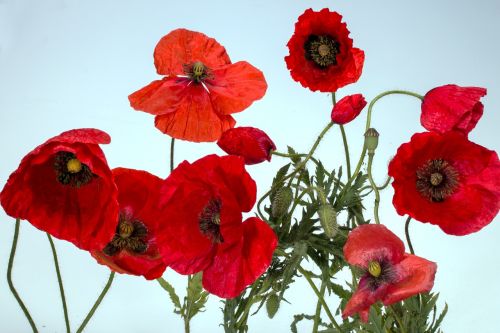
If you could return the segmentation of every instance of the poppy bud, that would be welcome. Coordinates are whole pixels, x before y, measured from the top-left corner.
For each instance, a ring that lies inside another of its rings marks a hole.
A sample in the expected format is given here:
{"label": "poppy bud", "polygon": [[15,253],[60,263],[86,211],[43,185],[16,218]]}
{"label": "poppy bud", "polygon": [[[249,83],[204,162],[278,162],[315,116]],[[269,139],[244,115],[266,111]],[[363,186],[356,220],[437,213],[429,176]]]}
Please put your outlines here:
{"label": "poppy bud", "polygon": [[360,113],[367,103],[365,99],[362,94],[357,94],[353,95],[350,95],[343,98],[335,104],[332,110],[331,117],[332,122],[342,125],[348,123],[356,118]]}
{"label": "poppy bud", "polygon": [[217,143],[222,150],[231,155],[235,155],[243,157],[247,165],[260,163],[266,160],[271,161],[271,151],[276,150],[276,146],[266,133],[259,129],[251,127],[239,127],[230,129],[224,132]]}
{"label": "poppy bud", "polygon": [[273,218],[277,219],[282,217],[287,214],[289,208],[293,200],[293,194],[291,188],[287,187],[283,187],[277,191],[272,202],[271,213]]}
{"label": "poppy bud", "polygon": [[365,147],[368,151],[368,153],[374,153],[374,152],[378,145],[379,135],[379,134],[374,128],[370,128],[364,133],[365,138],[364,145]]}
{"label": "poppy bud", "polygon": [[338,230],[337,226],[336,217],[337,213],[332,206],[328,204],[324,204],[319,207],[318,212],[320,222],[322,226],[327,237],[332,238],[335,236]]}

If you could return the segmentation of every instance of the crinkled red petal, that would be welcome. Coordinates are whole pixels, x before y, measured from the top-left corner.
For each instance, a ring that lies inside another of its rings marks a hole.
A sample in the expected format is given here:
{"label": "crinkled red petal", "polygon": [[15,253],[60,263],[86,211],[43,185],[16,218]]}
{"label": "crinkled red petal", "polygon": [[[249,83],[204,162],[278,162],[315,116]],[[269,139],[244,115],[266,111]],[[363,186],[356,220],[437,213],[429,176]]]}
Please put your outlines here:
{"label": "crinkled red petal", "polygon": [[203,285],[205,289],[211,293],[223,298],[233,298],[238,296],[246,287],[252,283],[262,274],[266,271],[270,264],[273,253],[277,245],[277,238],[273,230],[264,222],[256,217],[252,217],[242,223],[243,231],[241,241],[235,244],[228,244],[224,243],[220,245],[213,262],[203,273]]}
{"label": "crinkled red petal", "polygon": [[271,161],[271,151],[276,150],[276,147],[274,143],[265,132],[257,128],[249,127],[237,127],[225,131],[217,143],[222,150],[231,155],[237,155],[243,157],[247,165],[260,163],[266,160]]}
{"label": "crinkled red petal", "polygon": [[219,44],[216,40],[207,36],[202,33],[183,29],[176,29],[160,39],[154,51],[154,58],[155,64],[158,74],[163,75],[178,75],[184,73],[184,65],[199,61],[209,68],[217,68],[231,63],[230,59],[226,52],[225,48]]}
{"label": "crinkled red petal", "polygon": [[[393,184],[394,192],[393,203],[399,215],[407,214],[419,221],[437,225],[448,234],[463,235],[478,231],[491,222],[500,209],[500,163],[496,153],[471,142],[459,132],[449,132],[442,134],[431,132],[413,134],[411,141],[400,146],[396,155],[389,165],[389,175],[394,178]],[[459,185],[453,194],[441,202],[431,202],[420,194],[416,187],[416,171],[428,161],[434,159],[444,159],[456,169],[459,174]]]}
{"label": "crinkled red petal", "polygon": [[[0,195],[1,204],[8,215],[27,220],[36,227],[53,235],[54,237],[72,242],[78,247],[86,250],[99,249],[103,248],[114,234],[118,213],[117,190],[110,170],[99,146],[95,144],[82,143],[75,141],[80,139],[86,142],[100,142],[109,139],[105,133],[98,130],[84,129],[65,132],[59,137],[53,138],[41,145],[24,157],[18,168],[9,178]],[[58,152],[67,152],[72,153],[96,175],[90,182],[77,188],[59,183],[54,168],[55,157]]]}
{"label": "crinkled red petal", "polygon": [[384,284],[380,286],[375,290],[371,290],[367,282],[366,276],[360,280],[358,288],[353,294],[347,303],[342,313],[343,320],[350,316],[354,316],[358,312],[363,322],[367,322],[368,320],[370,306],[375,303],[383,297],[386,292],[388,285]]}
{"label": "crinkled red petal", "polygon": [[357,227],[349,233],[348,238],[343,250],[346,261],[353,265],[366,268],[370,261],[376,261],[385,260],[393,264],[397,263],[402,260],[404,253],[404,244],[398,237],[383,225],[379,224],[365,224]]}
{"label": "crinkled red petal", "polygon": [[403,260],[394,266],[395,274],[397,277],[398,281],[389,285],[385,294],[382,299],[382,300],[385,305],[389,305],[395,303],[422,292],[429,292],[432,288],[434,284],[434,280],[437,267],[436,263],[427,260],[418,256],[407,254]]}
{"label": "crinkled red petal", "polygon": [[487,94],[487,90],[479,87],[462,87],[451,84],[431,89],[424,97],[422,104],[421,122],[422,126],[428,130],[443,133],[453,130],[459,131],[466,135],[474,128],[481,117],[483,113],[483,106],[479,99]]}
{"label": "crinkled red petal", "polygon": [[267,89],[267,84],[263,74],[260,70],[245,61],[241,61],[236,63],[217,68],[212,71],[213,78],[206,79],[205,83],[210,92],[210,96],[215,112],[222,115],[227,115],[242,111],[248,107],[255,101],[261,99],[264,95]]}

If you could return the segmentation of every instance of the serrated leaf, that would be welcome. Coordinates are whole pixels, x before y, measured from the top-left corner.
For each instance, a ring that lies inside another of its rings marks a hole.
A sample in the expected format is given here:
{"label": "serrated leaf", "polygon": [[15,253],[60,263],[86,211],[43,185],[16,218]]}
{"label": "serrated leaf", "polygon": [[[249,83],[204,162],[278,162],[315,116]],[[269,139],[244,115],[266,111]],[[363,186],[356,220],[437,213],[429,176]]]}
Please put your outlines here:
{"label": "serrated leaf", "polygon": [[[290,158],[295,165],[301,161],[301,158],[298,156],[292,156]],[[297,155],[297,153],[291,146],[287,146],[287,150],[289,155]]]}
{"label": "serrated leaf", "polygon": [[164,279],[161,277],[157,279],[157,280],[162,288],[166,291],[167,291],[172,302],[174,306],[177,310],[173,310],[176,311],[180,311],[181,307],[182,308],[179,297],[178,296],[175,291],[174,287]]}

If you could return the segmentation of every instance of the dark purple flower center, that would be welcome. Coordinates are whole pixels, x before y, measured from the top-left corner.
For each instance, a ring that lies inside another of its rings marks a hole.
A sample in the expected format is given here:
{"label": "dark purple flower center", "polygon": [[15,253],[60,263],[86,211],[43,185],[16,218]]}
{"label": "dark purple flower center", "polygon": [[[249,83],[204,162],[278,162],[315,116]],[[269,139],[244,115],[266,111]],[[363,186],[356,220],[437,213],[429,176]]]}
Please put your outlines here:
{"label": "dark purple flower center", "polygon": [[336,58],[340,50],[340,44],[333,38],[327,35],[310,35],[306,41],[304,45],[305,55],[306,59],[311,61],[321,68],[326,68],[332,65],[337,65],[337,60]]}
{"label": "dark purple flower center", "polygon": [[109,256],[113,256],[119,253],[123,250],[125,250],[132,254],[141,254],[145,253],[148,247],[147,237],[148,233],[147,227],[139,220],[132,220],[126,217],[125,214],[120,214],[119,222],[114,236],[111,242],[109,242],[103,250],[104,253]]}
{"label": "dark purple flower center", "polygon": [[381,285],[390,283],[394,283],[396,278],[393,266],[390,262],[384,259],[377,259],[369,262],[363,277],[371,291],[376,291]]}
{"label": "dark purple flower center", "polygon": [[192,63],[183,65],[183,69],[186,76],[187,75],[193,82],[197,83],[201,83],[204,79],[211,78],[212,76],[210,69],[200,61],[197,61]]}
{"label": "dark purple flower center", "polygon": [[67,185],[78,188],[91,182],[93,178],[99,177],[97,175],[93,174],[89,167],[85,164],[78,160],[74,154],[69,152],[61,151],[56,153],[54,160],[54,168],[58,182],[64,185]]}
{"label": "dark purple flower center", "polygon": [[417,169],[416,174],[417,177],[416,184],[417,189],[422,196],[432,202],[442,202],[454,193],[458,187],[459,183],[459,174],[453,166],[448,162],[442,159],[434,159],[428,161],[423,165]]}
{"label": "dark purple flower center", "polygon": [[202,211],[199,216],[199,226],[201,233],[208,237],[213,243],[221,243],[224,241],[220,231],[220,219],[221,201],[218,199],[211,199],[207,204]]}

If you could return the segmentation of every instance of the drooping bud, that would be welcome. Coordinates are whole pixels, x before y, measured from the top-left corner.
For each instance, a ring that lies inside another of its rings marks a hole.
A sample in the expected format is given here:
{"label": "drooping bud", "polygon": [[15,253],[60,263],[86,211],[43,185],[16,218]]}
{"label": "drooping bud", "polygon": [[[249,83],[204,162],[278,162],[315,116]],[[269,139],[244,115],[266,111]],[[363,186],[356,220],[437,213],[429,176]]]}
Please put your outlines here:
{"label": "drooping bud", "polygon": [[366,149],[368,150],[368,153],[374,153],[374,152],[378,145],[379,135],[379,134],[374,128],[370,128],[364,133],[365,139],[364,144]]}
{"label": "drooping bud", "polygon": [[266,302],[266,308],[268,316],[271,320],[274,317],[277,312],[279,308],[279,296],[274,293],[273,293],[269,295]]}
{"label": "drooping bud", "polygon": [[290,187],[283,187],[277,191],[272,202],[271,209],[271,213],[273,218],[277,219],[282,217],[287,214],[288,210],[292,204],[293,198],[293,193]]}
{"label": "drooping bud", "polygon": [[337,213],[332,206],[328,204],[324,204],[319,207],[318,212],[320,222],[322,226],[327,237],[332,238],[336,235],[338,230],[337,219]]}

